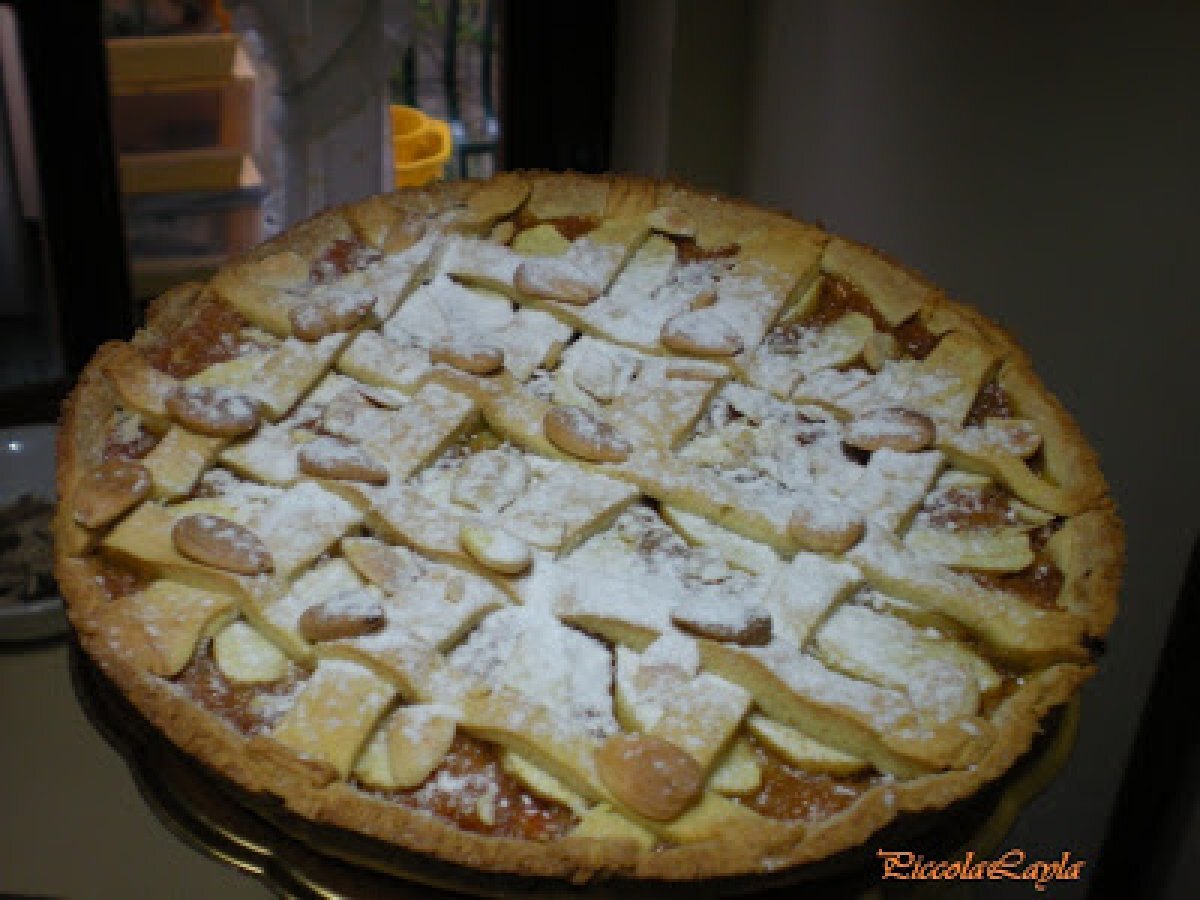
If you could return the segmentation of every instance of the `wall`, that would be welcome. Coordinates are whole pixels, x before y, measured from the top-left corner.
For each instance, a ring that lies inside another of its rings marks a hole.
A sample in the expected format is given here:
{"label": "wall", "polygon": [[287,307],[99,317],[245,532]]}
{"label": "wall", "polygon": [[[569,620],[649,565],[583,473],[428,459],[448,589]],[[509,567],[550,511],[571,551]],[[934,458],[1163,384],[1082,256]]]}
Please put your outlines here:
{"label": "wall", "polygon": [[740,185],[744,173],[751,76],[750,58],[754,7],[749,3],[724,0],[622,0],[618,3],[616,87],[614,101],[613,169],[663,177],[667,176],[731,191]]}
{"label": "wall", "polygon": [[[692,166],[692,178],[807,218],[890,251],[1011,329],[1032,353],[1046,382],[1074,412],[1099,451],[1129,531],[1129,562],[1121,613],[1099,675],[1088,685],[1078,747],[1069,769],[1033,806],[1010,839],[1033,851],[1092,850],[1099,844],[1190,547],[1200,525],[1196,448],[1200,442],[1194,361],[1200,314],[1186,254],[1200,203],[1200,122],[1195,95],[1200,79],[1200,7],[1083,9],[1072,5],[763,1],[725,4],[732,35],[746,22],[746,72],[727,72],[727,89],[744,91],[738,101],[714,104],[706,121],[688,124],[678,112],[696,105],[688,86],[713,80],[704,53],[660,53],[656,77],[669,79],[669,132],[657,148],[667,172],[681,172],[682,148],[703,142],[707,156],[741,159],[735,170]],[[690,2],[672,3],[675,45],[692,29]],[[650,157],[631,155],[617,160],[636,170]],[[714,44],[709,61],[730,51]],[[616,123],[633,126],[619,106]]]}

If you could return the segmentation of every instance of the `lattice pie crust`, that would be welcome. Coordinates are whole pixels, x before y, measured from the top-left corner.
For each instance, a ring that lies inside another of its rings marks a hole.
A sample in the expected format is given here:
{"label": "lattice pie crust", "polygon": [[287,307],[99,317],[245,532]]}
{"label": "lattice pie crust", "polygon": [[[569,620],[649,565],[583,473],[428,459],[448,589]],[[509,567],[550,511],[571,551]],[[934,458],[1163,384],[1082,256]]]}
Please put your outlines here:
{"label": "lattice pie crust", "polygon": [[66,405],[59,450],[58,574],[81,644],[150,720],[178,745],[250,790],[274,793],[300,814],[472,867],[583,880],[605,874],[688,879],[797,866],[860,843],[903,812],[944,807],[1004,772],[1028,746],[1042,716],[1081,684],[1115,612],[1123,539],[1093,452],[1006,333],[874,251],[775,213],[670,184],[626,178],[515,174],[381,196],[319,215],[199,283],[164,294],[133,341],[102,346]]}

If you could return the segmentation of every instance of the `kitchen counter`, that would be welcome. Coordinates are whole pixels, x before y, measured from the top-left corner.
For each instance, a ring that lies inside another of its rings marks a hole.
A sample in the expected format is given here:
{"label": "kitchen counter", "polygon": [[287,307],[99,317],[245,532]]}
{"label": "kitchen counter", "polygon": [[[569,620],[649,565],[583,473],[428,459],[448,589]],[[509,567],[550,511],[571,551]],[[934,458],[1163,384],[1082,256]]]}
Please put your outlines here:
{"label": "kitchen counter", "polygon": [[201,855],[171,833],[144,802],[125,762],[85,718],[71,683],[66,642],[61,640],[24,647],[0,646],[0,722],[4,722],[0,744],[0,795],[5,813],[0,821],[0,893],[86,898],[168,897],[260,900],[272,894],[251,877]]}

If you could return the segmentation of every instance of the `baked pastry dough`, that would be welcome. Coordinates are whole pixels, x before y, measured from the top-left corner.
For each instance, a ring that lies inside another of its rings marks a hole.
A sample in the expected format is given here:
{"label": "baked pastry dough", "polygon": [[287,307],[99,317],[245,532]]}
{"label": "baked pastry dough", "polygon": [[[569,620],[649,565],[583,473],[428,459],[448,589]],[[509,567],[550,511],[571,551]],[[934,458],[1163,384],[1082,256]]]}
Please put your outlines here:
{"label": "baked pastry dough", "polygon": [[1028,747],[1042,717],[1086,680],[1115,612],[1123,536],[1092,450],[1006,333],[881,254],[788,217],[679,186],[631,178],[515,173],[394,193],[321,214],[222,269],[209,283],[179,287],[158,299],[132,341],[102,346],[66,404],[59,448],[58,575],[81,644],[140,710],[176,744],[249,790],[271,792],[300,814],[473,868],[581,880],[609,875],[694,879],[795,867],[860,843],[899,815],[948,806],[1002,774]]}

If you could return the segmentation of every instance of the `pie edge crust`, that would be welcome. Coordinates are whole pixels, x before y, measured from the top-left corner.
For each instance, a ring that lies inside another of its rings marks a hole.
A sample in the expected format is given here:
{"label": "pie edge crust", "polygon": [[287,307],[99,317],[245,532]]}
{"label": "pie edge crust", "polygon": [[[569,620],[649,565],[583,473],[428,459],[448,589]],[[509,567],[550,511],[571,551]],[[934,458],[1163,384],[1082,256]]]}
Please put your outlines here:
{"label": "pie edge crust", "polygon": [[[941,809],[968,796],[1009,769],[1031,745],[1045,713],[1065,702],[1096,669],[1091,663],[1058,663],[1025,680],[992,714],[996,738],[988,752],[974,767],[873,785],[846,809],[814,826],[786,822],[766,840],[711,841],[644,853],[629,842],[570,837],[544,843],[470,833],[430,814],[376,798],[340,782],[262,738],[246,737],[157,678],[137,669],[112,651],[102,619],[91,613],[106,597],[95,560],[79,556],[81,532],[68,513],[75,483],[101,458],[105,425],[119,402],[100,365],[118,341],[100,347],[64,403],[57,452],[56,576],[80,645],[134,706],[178,747],[246,791],[274,794],[293,812],[317,822],[344,828],[467,868],[584,881],[609,875],[676,880],[760,874],[822,859],[862,843],[902,813]],[[1092,636],[1103,636],[1115,617],[1124,559],[1123,527],[1093,452],[1071,415],[1035,375],[1030,357],[1007,331],[977,311],[948,297],[920,274],[872,248],[848,241],[908,275],[930,290],[921,310],[940,313],[997,348],[1030,382],[1070,456],[1076,477],[1072,487],[1093,519],[1091,543],[1077,550],[1062,572],[1087,602],[1080,611]],[[202,290],[195,284],[170,289],[149,306],[146,325],[129,342],[141,347],[185,325]],[[226,265],[252,260],[283,249],[307,249],[337,229],[334,224],[353,203],[320,212]],[[437,203],[479,182],[459,182],[393,192],[395,199],[420,198]],[[734,209],[746,209],[761,217],[764,208],[705,190],[702,194]],[[573,176],[649,182],[661,188],[698,192],[685,184],[614,176]],[[774,215],[799,222],[784,212],[769,210]]]}

